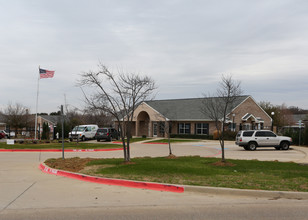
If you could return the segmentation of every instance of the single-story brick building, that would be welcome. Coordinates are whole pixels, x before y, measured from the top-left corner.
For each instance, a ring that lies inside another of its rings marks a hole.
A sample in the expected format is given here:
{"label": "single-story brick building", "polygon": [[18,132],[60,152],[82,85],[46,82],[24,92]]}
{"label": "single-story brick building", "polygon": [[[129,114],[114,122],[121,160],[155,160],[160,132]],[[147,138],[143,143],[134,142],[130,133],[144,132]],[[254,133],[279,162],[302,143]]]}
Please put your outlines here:
{"label": "single-story brick building", "polygon": [[[185,134],[208,135],[212,135],[216,129],[214,121],[209,116],[207,113],[201,110],[203,105],[206,104],[208,98],[194,98],[190,99],[182,99],[162,100],[144,101],[135,109],[132,127],[132,136],[162,137],[166,135],[164,131],[164,126],[160,126],[162,123],[171,122],[171,134]],[[228,110],[227,119],[228,129],[235,131],[253,129],[271,129],[272,123],[272,119],[256,102],[251,96],[238,96],[233,106]]]}

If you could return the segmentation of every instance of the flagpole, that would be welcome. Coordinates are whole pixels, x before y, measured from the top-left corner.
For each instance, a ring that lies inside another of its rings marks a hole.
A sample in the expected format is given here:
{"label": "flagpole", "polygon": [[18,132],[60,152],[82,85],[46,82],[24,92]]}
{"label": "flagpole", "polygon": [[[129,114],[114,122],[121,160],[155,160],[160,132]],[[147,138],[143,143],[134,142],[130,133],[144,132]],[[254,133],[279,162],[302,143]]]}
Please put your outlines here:
{"label": "flagpole", "polygon": [[[40,75],[40,71],[38,76],[37,91],[37,95],[36,104],[36,108],[35,123],[35,140],[37,140],[37,120],[38,108],[38,104],[39,90],[39,85]],[[39,67],[39,72],[40,70],[40,65]]]}

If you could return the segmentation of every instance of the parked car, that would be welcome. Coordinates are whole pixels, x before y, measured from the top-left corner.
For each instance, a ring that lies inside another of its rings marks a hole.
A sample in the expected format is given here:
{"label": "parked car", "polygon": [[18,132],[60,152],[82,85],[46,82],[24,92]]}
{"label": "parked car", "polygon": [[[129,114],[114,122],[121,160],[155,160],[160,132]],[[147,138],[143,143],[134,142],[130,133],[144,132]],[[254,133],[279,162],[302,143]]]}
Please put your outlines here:
{"label": "parked car", "polygon": [[93,139],[95,136],[96,132],[98,128],[98,126],[96,125],[77,125],[79,126],[75,126],[71,132],[69,133],[69,137],[70,141],[71,141],[78,138],[79,140],[84,141],[88,139]]}
{"label": "parked car", "polygon": [[239,131],[236,136],[236,141],[235,143],[246,150],[256,150],[256,148],[261,147],[275,147],[276,150],[288,150],[290,145],[292,144],[292,138],[284,136],[279,136],[274,133],[274,132],[267,130],[242,130],[244,131]]}
{"label": "parked car", "polygon": [[98,142],[102,140],[111,141],[112,141],[113,138],[117,140],[119,139],[119,134],[117,130],[113,128],[99,128],[96,133],[95,138]]}
{"label": "parked car", "polygon": [[5,138],[6,138],[6,134],[2,131],[0,131],[0,139]]}
{"label": "parked car", "polygon": [[11,137],[15,137],[15,132],[14,131],[10,131],[10,132],[7,130],[0,130],[0,132],[4,133],[6,137],[7,138]]}
{"label": "parked car", "polygon": [[[8,138],[9,135],[8,134],[5,130],[0,130],[0,133],[4,134],[4,138]],[[0,136],[1,136],[1,135],[0,134]]]}

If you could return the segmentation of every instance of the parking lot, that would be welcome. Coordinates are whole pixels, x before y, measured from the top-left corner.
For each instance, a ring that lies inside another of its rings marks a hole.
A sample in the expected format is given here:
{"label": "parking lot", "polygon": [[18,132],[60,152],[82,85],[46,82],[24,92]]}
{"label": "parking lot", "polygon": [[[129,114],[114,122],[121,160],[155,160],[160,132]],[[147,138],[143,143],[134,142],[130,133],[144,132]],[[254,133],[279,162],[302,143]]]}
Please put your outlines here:
{"label": "parking lot", "polygon": [[[289,162],[304,163],[308,163],[308,148],[306,147],[290,146],[290,149],[286,151],[281,150],[277,150],[273,147],[259,148],[255,151],[247,151],[242,148],[235,145],[234,141],[225,141],[225,159],[242,159],[247,160],[274,161]],[[181,143],[171,144],[173,152],[176,156],[198,155],[204,157],[214,157],[221,158],[221,148],[218,141],[205,140],[207,141],[194,142],[186,143]],[[131,153],[133,157],[150,156],[154,157],[161,156],[165,156],[169,153],[167,144],[147,144],[137,143],[133,145]]]}

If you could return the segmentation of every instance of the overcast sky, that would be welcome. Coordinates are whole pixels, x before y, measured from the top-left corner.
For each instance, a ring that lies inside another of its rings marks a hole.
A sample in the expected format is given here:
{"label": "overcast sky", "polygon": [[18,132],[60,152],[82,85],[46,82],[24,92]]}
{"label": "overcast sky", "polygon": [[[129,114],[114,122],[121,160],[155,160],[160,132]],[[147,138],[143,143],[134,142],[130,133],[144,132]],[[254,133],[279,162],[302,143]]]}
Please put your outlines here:
{"label": "overcast sky", "polygon": [[31,113],[35,113],[38,78],[38,67],[56,71],[54,78],[39,80],[40,90],[38,112],[49,112],[58,111],[61,104],[65,104],[65,98],[68,105],[80,108],[84,107],[83,96],[80,88],[76,87],[76,82],[82,72],[97,69],[97,65],[100,61],[112,70],[122,69],[128,72],[133,72],[151,76],[157,83],[156,99],[193,98],[215,92],[223,74],[232,74],[234,79],[240,81],[245,95],[251,95],[257,102],[268,101],[276,105],[297,106],[308,110],[308,0],[302,0],[181,0],[83,0],[9,0],[0,0],[0,96],[0,109],[4,109],[9,103],[19,103],[30,108]]}

